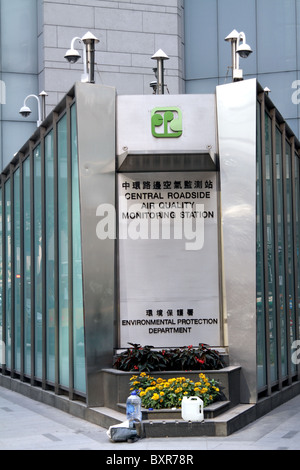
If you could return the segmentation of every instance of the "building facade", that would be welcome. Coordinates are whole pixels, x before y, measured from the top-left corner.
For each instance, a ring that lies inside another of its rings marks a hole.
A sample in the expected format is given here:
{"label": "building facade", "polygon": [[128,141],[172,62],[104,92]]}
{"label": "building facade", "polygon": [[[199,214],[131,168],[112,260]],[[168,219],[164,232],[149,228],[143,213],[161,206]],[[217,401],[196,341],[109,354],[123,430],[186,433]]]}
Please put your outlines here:
{"label": "building facade", "polygon": [[[39,127],[33,122],[33,131],[4,166],[1,175],[0,261],[1,265],[1,384],[12,381],[58,395],[65,394],[71,400],[78,398],[89,406],[105,406],[103,370],[112,366],[113,354],[129,342],[149,344],[159,348],[207,343],[229,354],[230,365],[241,367],[239,398],[241,403],[255,405],[279,392],[299,393],[298,337],[300,332],[299,197],[299,142],[290,125],[256,79],[250,77],[237,83],[222,83],[222,75],[212,90],[195,93],[193,78],[184,82],[182,21],[187,31],[192,7],[204,6],[204,2],[185,4],[172,0],[149,5],[140,1],[133,11],[128,3],[88,0],[84,6],[53,2],[35,2],[39,50],[39,72],[30,74],[47,93],[47,116]],[[100,41],[96,47],[96,83],[80,83],[82,64],[70,65],[63,58],[72,38],[82,35],[91,28]],[[165,63],[165,94],[154,95],[150,83],[154,76],[152,54],[161,47],[170,57]],[[11,99],[8,71],[2,74],[2,111]],[[2,149],[17,142],[4,133]],[[186,75],[193,69],[186,51]],[[9,11],[8,2],[1,0],[1,11]],[[207,86],[206,78],[199,78],[197,87]],[[68,18],[69,26],[57,25],[58,17],[62,24]],[[121,32],[125,12],[126,30]],[[2,130],[9,121],[2,119]]]}
{"label": "building facade", "polygon": [[288,0],[283,2],[279,0],[247,0],[242,3],[235,0],[214,0],[209,2],[193,0],[187,0],[184,5],[185,23],[185,75],[186,93],[209,93],[218,85],[230,82],[231,78],[230,45],[223,40],[234,30],[242,31],[246,34],[247,42],[254,52],[246,60],[241,58],[240,65],[246,78],[256,78],[263,88],[268,87],[271,91],[271,97],[295,134],[299,137],[299,101],[298,97],[299,83],[300,55],[298,38],[299,28],[300,3],[296,0]]}
{"label": "building facade", "polygon": [[[15,0],[11,2],[7,0],[1,0],[0,7],[1,26],[0,59],[0,81],[6,88],[6,103],[0,105],[2,160],[2,169],[6,166],[14,155],[35,130],[38,117],[36,104],[31,101],[27,102],[32,109],[32,115],[25,120],[18,113],[27,95],[32,94],[38,95],[44,90],[48,95],[46,101],[46,115],[52,110],[80,77],[83,70],[82,61],[71,66],[64,57],[74,37],[82,37],[89,29],[99,40],[96,51],[96,66],[95,79],[96,83],[116,87],[119,94],[151,94],[152,90],[149,85],[155,78],[153,71],[155,64],[151,58],[157,50],[163,49],[169,57],[166,83],[170,93],[180,93],[184,91],[183,70],[183,11],[182,2],[177,0],[167,0],[150,3],[142,0],[137,3],[95,0],[85,0],[74,4],[63,2],[36,0]],[[77,41],[75,47],[82,53],[82,45]]]}
{"label": "building facade", "polygon": [[[36,106],[32,101],[32,115],[25,120],[18,113],[27,94],[47,92],[46,108],[47,114],[58,104],[82,73],[82,62],[71,66],[63,58],[74,37],[82,37],[89,29],[100,39],[96,51],[96,83],[116,87],[119,94],[151,94],[150,82],[154,80],[152,55],[160,48],[170,57],[166,65],[166,91],[172,94],[183,93],[213,93],[216,86],[230,82],[231,69],[230,45],[223,40],[234,29],[245,32],[253,53],[246,61],[242,59],[240,64],[246,78],[257,78],[263,87],[271,89],[271,97],[295,134],[299,137],[299,47],[297,39],[299,24],[299,0],[290,0],[283,2],[279,0],[246,0],[242,5],[236,0],[213,0],[208,3],[203,0],[161,0],[150,3],[143,0],[134,3],[96,0],[83,0],[74,4],[49,0],[1,0],[0,5],[0,73],[1,87],[0,104],[1,142],[1,165],[3,169],[35,129],[38,118]],[[76,42],[76,47],[81,50],[80,44]],[[275,27],[277,34],[272,33]]]}
{"label": "building facade", "polygon": [[103,406],[103,369],[111,368],[115,351],[137,342],[161,348],[207,343],[228,353],[231,365],[241,367],[240,402],[254,404],[278,391],[299,383],[298,343],[300,278],[299,273],[299,142],[255,79],[235,83],[218,86],[214,95],[187,95],[117,96],[115,88],[87,83],[77,83],[20,150],[1,176],[1,249],[2,281],[1,288],[2,380],[9,378],[85,400],[88,406]]}

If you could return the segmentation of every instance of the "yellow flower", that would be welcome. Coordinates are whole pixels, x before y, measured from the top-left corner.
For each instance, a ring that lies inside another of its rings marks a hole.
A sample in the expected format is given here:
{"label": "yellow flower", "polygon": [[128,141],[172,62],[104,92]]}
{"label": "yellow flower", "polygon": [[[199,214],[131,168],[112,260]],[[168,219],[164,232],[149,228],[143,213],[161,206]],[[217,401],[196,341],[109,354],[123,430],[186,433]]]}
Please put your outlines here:
{"label": "yellow flower", "polygon": [[140,397],[142,397],[146,395],[146,392],[145,391],[141,391],[140,393]]}
{"label": "yellow flower", "polygon": [[165,394],[162,390],[160,393],[160,396],[164,396]]}
{"label": "yellow flower", "polygon": [[152,397],[152,400],[157,400],[161,397],[156,393],[154,393]]}
{"label": "yellow flower", "polygon": [[144,373],[143,371],[140,375],[141,377],[145,377],[146,375],[145,371]]}
{"label": "yellow flower", "polygon": [[199,387],[195,387],[194,390],[195,391],[200,391]]}
{"label": "yellow flower", "polygon": [[185,392],[182,394],[187,395],[188,395],[188,392]]}

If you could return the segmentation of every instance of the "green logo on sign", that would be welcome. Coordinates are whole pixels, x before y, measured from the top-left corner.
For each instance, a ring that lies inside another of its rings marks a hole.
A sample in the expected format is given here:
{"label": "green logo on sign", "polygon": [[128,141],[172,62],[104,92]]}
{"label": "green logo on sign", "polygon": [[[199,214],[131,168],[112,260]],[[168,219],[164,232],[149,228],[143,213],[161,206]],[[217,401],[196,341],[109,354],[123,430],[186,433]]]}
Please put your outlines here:
{"label": "green logo on sign", "polygon": [[151,123],[152,135],[157,138],[177,138],[181,136],[183,131],[182,126],[182,113],[180,109],[176,107],[166,107],[164,108],[153,108],[151,115]]}

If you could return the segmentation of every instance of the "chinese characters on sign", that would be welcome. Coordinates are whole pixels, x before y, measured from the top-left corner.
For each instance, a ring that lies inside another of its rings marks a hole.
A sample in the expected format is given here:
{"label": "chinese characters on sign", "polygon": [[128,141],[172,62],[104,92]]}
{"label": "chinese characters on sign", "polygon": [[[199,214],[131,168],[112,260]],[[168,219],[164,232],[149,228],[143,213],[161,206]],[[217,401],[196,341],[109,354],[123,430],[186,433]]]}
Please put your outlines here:
{"label": "chinese characters on sign", "polygon": [[142,344],[151,344],[156,347],[179,346],[204,342],[214,345],[219,345],[219,310],[217,192],[216,174],[212,172],[194,173],[163,173],[119,174],[119,238],[120,286],[120,347],[127,347],[127,342],[138,342]]}

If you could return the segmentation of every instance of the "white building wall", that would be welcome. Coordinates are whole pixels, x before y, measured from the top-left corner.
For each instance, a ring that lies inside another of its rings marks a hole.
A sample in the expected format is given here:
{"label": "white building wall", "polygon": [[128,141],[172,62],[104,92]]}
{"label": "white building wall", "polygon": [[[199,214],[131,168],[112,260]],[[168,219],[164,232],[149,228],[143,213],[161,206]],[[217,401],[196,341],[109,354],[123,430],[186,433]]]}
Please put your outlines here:
{"label": "white building wall", "polygon": [[[183,67],[183,0],[152,0],[151,2],[143,0],[72,0],[72,2],[51,0],[41,0],[39,47],[39,88],[48,91],[47,112],[49,112],[80,77],[83,69],[82,61],[71,66],[64,58],[66,50],[70,48],[72,38],[76,36],[82,37],[87,31],[91,31],[100,41],[96,46],[96,54],[95,83],[116,86],[118,94],[151,94],[152,90],[149,85],[154,78],[153,68],[157,63],[150,58],[158,49],[162,49],[170,58],[165,64],[165,82],[167,86],[166,93],[176,94],[184,92]],[[74,44],[78,50],[82,50],[79,41]]]}

